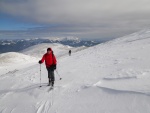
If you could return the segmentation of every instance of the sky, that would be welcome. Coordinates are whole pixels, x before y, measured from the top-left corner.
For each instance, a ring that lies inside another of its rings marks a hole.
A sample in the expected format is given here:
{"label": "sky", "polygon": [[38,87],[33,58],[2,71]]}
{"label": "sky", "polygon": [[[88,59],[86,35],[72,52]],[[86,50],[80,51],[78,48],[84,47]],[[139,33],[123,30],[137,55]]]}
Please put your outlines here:
{"label": "sky", "polygon": [[150,8],[150,1],[148,0],[90,0],[0,0],[0,39],[5,38],[30,38],[58,36],[75,36],[84,39],[95,39],[106,40],[119,37],[148,28],[150,27],[150,14],[149,16]]}

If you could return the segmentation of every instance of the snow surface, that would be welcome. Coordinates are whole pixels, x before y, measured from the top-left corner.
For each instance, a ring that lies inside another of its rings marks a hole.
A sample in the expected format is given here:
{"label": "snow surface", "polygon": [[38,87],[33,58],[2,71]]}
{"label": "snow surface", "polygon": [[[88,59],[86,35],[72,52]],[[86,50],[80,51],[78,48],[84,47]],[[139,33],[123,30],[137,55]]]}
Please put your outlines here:
{"label": "snow surface", "polygon": [[[81,51],[75,52],[70,56],[61,52],[63,54],[58,57],[57,72],[55,70],[55,76],[56,78],[54,90],[49,90],[50,88],[46,86],[48,81],[47,78],[47,71],[44,64],[42,64],[41,69],[41,83],[43,87],[39,88],[40,84],[40,65],[35,61],[30,62],[30,66],[27,62],[26,67],[22,67],[18,68],[16,65],[16,72],[15,70],[5,74],[0,75],[0,113],[150,113],[150,53],[149,55],[150,47],[150,30],[144,30],[139,32],[95,46]],[[38,44],[37,49],[44,52],[43,46]],[[32,52],[32,49],[36,54],[36,49],[35,48],[30,48]],[[9,70],[11,67],[4,67]],[[57,46],[55,51],[53,52],[57,53]],[[63,47],[61,51],[66,51]],[[62,77],[62,80],[59,80],[59,77]],[[37,53],[39,56],[39,51]],[[33,56],[37,54],[31,55]]]}
{"label": "snow surface", "polygon": [[33,65],[33,62],[34,64],[37,60],[36,58],[31,56],[25,55],[21,53],[11,52],[7,52],[9,53],[4,53],[0,54],[0,75],[7,73],[7,74],[10,73],[11,73],[19,69],[19,68],[26,67],[29,65]]}
{"label": "snow surface", "polygon": [[20,51],[24,54],[32,56],[37,58],[41,58],[41,57],[45,52],[46,54],[47,48],[51,47],[49,48],[52,48],[53,51],[56,56],[57,57],[61,57],[66,55],[67,53],[68,55],[69,50],[73,50],[71,51],[74,52],[80,51],[87,48],[87,47],[82,46],[80,47],[75,47],[77,48],[66,45],[64,45],[57,43],[51,43],[53,44],[49,43],[42,43],[44,44],[39,44],[28,48],[22,51]]}

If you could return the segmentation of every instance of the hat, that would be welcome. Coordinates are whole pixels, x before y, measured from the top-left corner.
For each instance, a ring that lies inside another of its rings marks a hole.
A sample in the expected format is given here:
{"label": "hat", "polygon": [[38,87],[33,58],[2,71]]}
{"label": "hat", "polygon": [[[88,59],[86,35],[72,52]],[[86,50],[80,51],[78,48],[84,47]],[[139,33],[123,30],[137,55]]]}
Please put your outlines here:
{"label": "hat", "polygon": [[52,49],[51,48],[47,48],[47,51],[52,51]]}

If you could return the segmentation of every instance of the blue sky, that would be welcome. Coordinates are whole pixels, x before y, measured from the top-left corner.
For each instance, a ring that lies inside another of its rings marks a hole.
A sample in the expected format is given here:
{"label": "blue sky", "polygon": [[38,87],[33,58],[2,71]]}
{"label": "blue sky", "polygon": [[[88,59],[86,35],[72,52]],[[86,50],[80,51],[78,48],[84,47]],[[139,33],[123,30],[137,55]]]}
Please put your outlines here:
{"label": "blue sky", "polygon": [[123,36],[150,27],[150,14],[149,16],[150,8],[150,1],[148,0],[119,0],[62,0],[0,0],[0,39],[5,38],[17,38],[40,37],[63,36],[74,36],[85,39],[99,39],[106,40]]}
{"label": "blue sky", "polygon": [[37,27],[36,23],[35,25],[31,23],[26,22],[22,22],[22,21],[9,15],[4,14],[0,14],[0,30],[27,30],[28,28]]}

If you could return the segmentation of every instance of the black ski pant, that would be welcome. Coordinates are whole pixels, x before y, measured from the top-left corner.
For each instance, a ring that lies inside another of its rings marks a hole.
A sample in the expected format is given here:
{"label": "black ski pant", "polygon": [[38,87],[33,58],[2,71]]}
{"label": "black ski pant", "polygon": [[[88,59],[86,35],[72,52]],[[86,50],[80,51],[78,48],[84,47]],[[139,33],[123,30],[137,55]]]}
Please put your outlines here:
{"label": "black ski pant", "polygon": [[53,85],[55,80],[54,74],[54,70],[52,68],[48,67],[47,68],[48,73],[49,83],[51,82]]}

